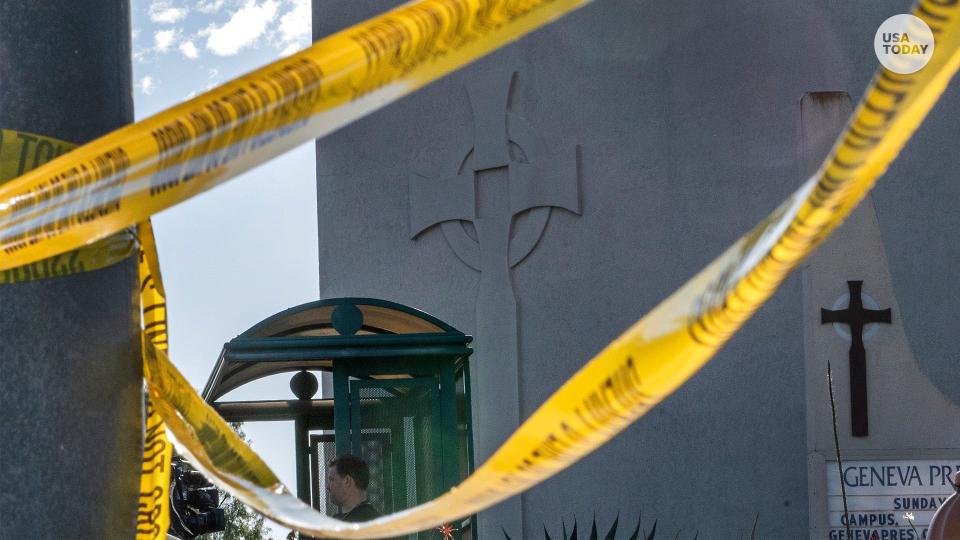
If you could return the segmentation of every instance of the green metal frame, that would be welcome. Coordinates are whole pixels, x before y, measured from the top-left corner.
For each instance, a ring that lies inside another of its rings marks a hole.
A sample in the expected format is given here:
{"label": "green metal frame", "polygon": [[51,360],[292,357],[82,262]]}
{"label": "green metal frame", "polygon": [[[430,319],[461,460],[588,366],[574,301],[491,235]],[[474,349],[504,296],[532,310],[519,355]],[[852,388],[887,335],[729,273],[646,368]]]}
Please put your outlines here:
{"label": "green metal frame", "polygon": [[[335,442],[335,435],[327,433],[328,434],[311,434],[309,437],[309,459],[310,467],[311,489],[320,490],[320,484],[319,479],[326,463],[319,463],[317,458],[319,451],[319,447],[326,442]],[[310,502],[315,509],[322,512],[327,510],[321,507],[319,493],[316,493]]]}
{"label": "green metal frame", "polygon": [[[360,452],[359,440],[350,434],[359,432],[360,415],[352,412],[360,410],[359,395],[356,390],[362,387],[388,388],[407,385],[429,385],[438,390],[437,399],[434,409],[437,414],[438,432],[451,435],[441,438],[436,462],[443,463],[442,472],[445,488],[454,487],[460,480],[459,464],[457,458],[459,444],[457,438],[459,422],[456,405],[456,381],[457,367],[453,363],[440,361],[422,361],[417,363],[417,372],[412,374],[407,370],[397,368],[402,362],[385,364],[378,361],[364,362],[357,364],[334,361],[334,428],[337,435],[337,454]],[[411,374],[414,378],[402,379],[371,380],[365,378],[372,375],[392,375]],[[468,436],[472,439],[472,424],[468,415],[464,420],[468,428]],[[469,414],[469,389],[466,385],[467,414]],[[468,444],[468,451],[472,462],[472,444]]]}
{"label": "green metal frame", "polygon": [[[470,337],[442,321],[419,310],[384,300],[364,298],[338,298],[303,304],[266,318],[226,344],[203,393],[205,399],[215,407],[240,419],[294,420],[297,457],[298,496],[308,502],[319,501],[320,496],[310,497],[325,464],[315,463],[314,451],[319,437],[329,441],[330,434],[309,436],[311,429],[332,427],[336,454],[362,454],[361,422],[365,407],[381,407],[374,402],[361,405],[360,388],[382,388],[403,398],[403,388],[425,388],[431,393],[431,442],[415,445],[416,452],[430,452],[417,456],[416,462],[437,465],[439,482],[432,484],[434,493],[417,492],[418,502],[423,502],[454,486],[473,470],[473,456],[469,369]],[[264,377],[299,370],[332,371],[334,391],[332,407],[329,400],[270,401],[233,403],[217,401],[224,393]],[[465,407],[458,411],[458,383],[463,381]],[[461,445],[464,423],[466,427],[466,471],[462,469],[463,449]],[[388,480],[394,491],[407,480],[396,477]],[[377,314],[368,321],[350,314]],[[402,434],[402,426],[383,426]],[[308,330],[322,335],[294,335]],[[391,475],[396,476],[401,468],[391,467]],[[352,334],[357,327],[370,333]],[[392,320],[390,310],[399,314]],[[346,311],[337,311],[340,306],[347,306]]]}
{"label": "green metal frame", "polygon": [[[467,475],[473,468],[472,428],[469,389],[469,370],[466,362],[449,357],[416,358],[404,357],[395,359],[369,358],[359,360],[333,360],[334,404],[334,420],[337,454],[351,453],[362,456],[362,441],[361,432],[362,418],[360,388],[382,388],[387,390],[408,387],[428,388],[432,392],[433,439],[428,446],[431,456],[418,455],[417,462],[440,464],[436,473],[440,480],[435,486],[434,493],[427,494],[418,486],[418,503],[434,497],[457,485],[464,478],[461,474],[460,424],[467,425]],[[459,417],[457,407],[458,377],[464,377],[464,418]],[[408,375],[407,379],[370,379],[369,376]],[[393,480],[393,489],[403,489],[407,479],[398,477]],[[398,426],[383,426],[395,433],[403,433]],[[397,474],[400,467],[393,467]],[[416,449],[422,451],[421,444]]]}
{"label": "green metal frame", "polygon": [[[362,433],[362,414],[356,414],[360,410],[360,389],[365,388],[387,388],[408,387],[415,391],[421,389],[429,394],[432,411],[440,410],[441,394],[433,378],[423,378],[396,380],[350,380],[351,394],[351,454],[363,456],[363,444],[368,435]],[[433,414],[431,418],[431,441],[426,445],[430,450],[430,457],[423,455],[424,447],[419,425],[414,424],[413,438],[422,444],[415,444],[415,463],[420,467],[428,466],[432,463],[441,463],[441,473],[444,457],[443,447],[435,443],[443,441],[444,426],[439,415]],[[394,477],[392,483],[392,490],[406,491],[407,478],[400,476],[400,467],[393,463]],[[405,436],[402,424],[394,422],[384,427],[390,430],[392,442],[396,443]],[[404,450],[395,446],[391,451],[390,460],[399,459],[398,453]],[[439,490],[426,494],[430,499],[437,496],[444,490],[442,483]],[[425,489],[423,485],[416,485],[417,493],[423,494]],[[395,492],[391,498],[397,498]]]}
{"label": "green metal frame", "polygon": [[[336,437],[332,432],[320,434],[310,434],[309,439],[309,453],[311,488],[314,492],[314,496],[310,501],[312,506],[319,511],[324,512],[328,509],[321,506],[321,498],[318,492],[321,486],[320,477],[321,479],[327,463],[318,462],[319,447],[327,442],[335,445]],[[393,489],[395,471],[390,468],[384,478],[384,493],[391,493]],[[368,438],[380,439],[384,446],[388,446],[390,442],[387,434],[369,434]],[[381,509],[385,512],[392,512],[397,505],[391,500],[387,500],[385,508]]]}

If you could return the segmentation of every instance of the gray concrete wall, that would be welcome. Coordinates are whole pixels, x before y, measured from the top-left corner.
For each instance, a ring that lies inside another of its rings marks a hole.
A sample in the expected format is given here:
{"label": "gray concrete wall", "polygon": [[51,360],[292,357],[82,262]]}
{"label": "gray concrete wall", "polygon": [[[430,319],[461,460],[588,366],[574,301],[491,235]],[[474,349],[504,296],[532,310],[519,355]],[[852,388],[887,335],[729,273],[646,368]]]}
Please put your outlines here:
{"label": "gray concrete wall", "polygon": [[[846,91],[857,100],[874,72],[873,35],[884,18],[910,8],[903,2],[649,2],[598,0],[595,4],[317,143],[320,296],[377,296],[422,308],[478,338],[474,371],[491,365],[516,378],[519,418],[525,418],[587,359],[722,251],[799,186],[804,172],[800,135],[800,98],[810,91]],[[488,514],[513,528],[516,507],[523,513],[525,531],[510,530],[512,537],[537,538],[544,523],[554,534],[563,518],[611,523],[617,511],[629,523],[642,511],[646,528],[659,519],[658,531],[727,539],[749,529],[758,513],[761,538],[800,538],[809,534],[804,328],[805,307],[799,277],[794,275],[713,361],[680,390],[606,446],[522,497],[523,504]],[[958,136],[956,92],[949,92],[874,193],[880,227],[909,340],[922,371],[953,401],[960,401],[960,382],[950,336],[954,293],[960,219],[949,204],[958,199],[960,163],[948,150]],[[485,161],[469,150],[492,138],[474,122],[475,95],[494,92],[510,73],[517,73],[509,104],[512,155],[492,171],[479,172],[479,192],[456,188],[456,179]],[[482,210],[506,205],[497,199],[525,162],[539,170],[537,199],[553,208],[520,212],[514,219],[511,240],[497,249],[535,245],[519,262],[504,254],[474,254],[486,229]],[[389,1],[314,0],[314,33],[320,37],[397,4]],[[514,333],[479,335],[490,323],[477,318],[491,312],[516,315]],[[470,219],[431,226],[417,235],[428,207],[434,219]],[[497,285],[479,263],[500,256]],[[516,340],[515,369],[510,363],[503,335]],[[424,184],[446,194],[424,202]],[[474,198],[474,215],[464,216],[463,197]],[[575,201],[556,198],[576,185]],[[479,411],[481,424],[501,411]],[[573,155],[575,174],[562,162]],[[481,538],[499,538],[488,526]]]}

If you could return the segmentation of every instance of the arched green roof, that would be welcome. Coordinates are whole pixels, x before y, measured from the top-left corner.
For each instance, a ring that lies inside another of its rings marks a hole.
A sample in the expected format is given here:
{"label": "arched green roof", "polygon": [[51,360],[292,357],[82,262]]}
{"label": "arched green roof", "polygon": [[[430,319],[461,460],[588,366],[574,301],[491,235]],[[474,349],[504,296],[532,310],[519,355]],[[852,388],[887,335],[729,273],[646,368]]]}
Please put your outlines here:
{"label": "arched green roof", "polygon": [[342,306],[354,306],[362,313],[363,325],[357,334],[385,334],[432,333],[436,332],[451,333],[462,333],[440,320],[420,310],[401,304],[385,300],[368,298],[349,297],[322,300],[303,304],[280,312],[265,319],[241,334],[246,337],[278,337],[296,335],[343,335],[334,328],[333,312]]}
{"label": "arched green roof", "polygon": [[418,309],[381,299],[349,297],[329,299],[306,303],[280,312],[265,319],[226,343],[203,391],[204,399],[212,403],[228,392],[252,381],[275,374],[303,370],[332,370],[333,359],[402,357],[406,359],[444,356],[466,358],[471,352],[467,344],[473,339],[440,320]]}

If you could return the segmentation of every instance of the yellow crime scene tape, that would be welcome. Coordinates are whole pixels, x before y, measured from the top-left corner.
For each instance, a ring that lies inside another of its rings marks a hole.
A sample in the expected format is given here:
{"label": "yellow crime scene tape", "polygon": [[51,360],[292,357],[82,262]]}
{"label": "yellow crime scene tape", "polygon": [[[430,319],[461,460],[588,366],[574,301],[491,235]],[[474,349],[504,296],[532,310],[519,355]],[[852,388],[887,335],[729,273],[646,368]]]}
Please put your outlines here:
{"label": "yellow crime scene tape", "polygon": [[[152,405],[185,453],[206,476],[270,518],[315,537],[386,538],[427,529],[474,513],[538,484],[603,444],[675,390],[707,362],[775,290],[789,272],[841,222],[881,175],[938,99],[960,64],[960,0],[923,0],[913,12],[931,27],[937,43],[927,67],[909,76],[880,70],[840,139],[818,172],[769,216],[701,272],[605,348],[552,395],[484,464],[462,483],[431,502],[365,523],[350,524],[322,515],[292,495],[265,464],[197,394],[169,360],[159,334],[142,336],[144,369]],[[329,37],[307,50],[263,68],[161,114],[108,135],[0,187],[0,271],[63,252],[130,225],[308,139],[323,135],[584,3],[579,1],[419,0]],[[145,298],[143,324],[148,325],[147,308],[163,300]],[[155,265],[156,256],[145,253],[142,260]],[[152,240],[142,242],[145,251],[153,250]]]}
{"label": "yellow crime scene tape", "polygon": [[0,129],[0,182],[6,182],[40,166],[65,153],[74,149],[77,145],[53,138],[26,132],[4,129]]}
{"label": "yellow crime scene tape", "polygon": [[[58,254],[14,268],[7,268],[0,273],[0,284],[9,284],[70,275],[82,272],[101,269],[121,261],[132,255],[136,249],[136,239],[131,231],[124,231],[67,253]],[[74,149],[77,145],[46,136],[20,131],[0,129],[0,185],[26,173]]]}
{"label": "yellow crime scene tape", "polygon": [[937,39],[934,56],[924,69],[912,75],[899,75],[881,69],[832,152],[818,172],[775,211],[695,277],[598,354],[553,395],[473,475],[447,493],[425,504],[362,524],[346,524],[320,514],[290,494],[270,470],[197,395],[161,351],[145,345],[145,369],[154,398],[172,432],[198,467],[236,496],[278,522],[313,536],[347,538],[385,538],[427,529],[476,512],[532,487],[599,447],[671,393],[705,364],[775,290],[789,272],[841,222],[881,175],[935,103],[960,64],[960,10],[956,2],[926,1],[915,12],[928,23]]}
{"label": "yellow crime scene tape", "polygon": [[[172,456],[172,447],[166,435],[166,428],[161,416],[154,406],[151,399],[147,396],[144,438],[144,444],[137,518],[136,540],[150,540],[165,539],[170,523],[170,464]],[[139,253],[138,271],[140,280],[141,311],[143,330],[142,337],[154,348],[164,351],[168,350],[168,339],[165,294],[163,289],[152,224],[147,220],[138,225]]]}
{"label": "yellow crime scene tape", "polygon": [[0,271],[73,249],[145,220],[151,215],[210,188],[300,144],[326,134],[551,21],[590,0],[417,0],[319,41],[310,48],[273,63],[154,116],[110,133],[0,187]]}
{"label": "yellow crime scene tape", "polygon": [[154,407],[148,401],[146,410],[144,448],[137,516],[136,535],[137,540],[165,539],[170,523],[170,465],[172,454],[172,447],[166,435],[166,429],[162,419]]}

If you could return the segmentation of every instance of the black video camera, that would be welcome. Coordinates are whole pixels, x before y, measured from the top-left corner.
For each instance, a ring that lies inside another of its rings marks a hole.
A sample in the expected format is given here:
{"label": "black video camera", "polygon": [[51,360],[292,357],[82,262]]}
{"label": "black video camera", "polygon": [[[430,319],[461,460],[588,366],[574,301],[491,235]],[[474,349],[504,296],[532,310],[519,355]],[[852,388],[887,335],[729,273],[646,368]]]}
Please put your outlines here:
{"label": "black video camera", "polygon": [[202,534],[223,531],[225,527],[225,517],[223,509],[219,508],[219,492],[202,474],[192,469],[189,463],[178,456],[174,456],[171,462],[171,483],[170,494],[171,504],[170,527],[168,534],[184,540],[191,540]]}

